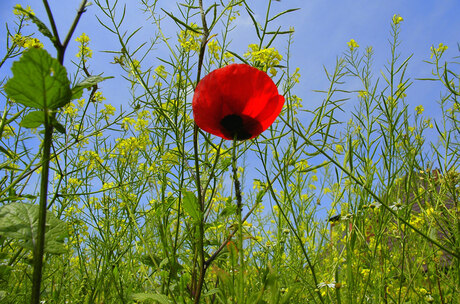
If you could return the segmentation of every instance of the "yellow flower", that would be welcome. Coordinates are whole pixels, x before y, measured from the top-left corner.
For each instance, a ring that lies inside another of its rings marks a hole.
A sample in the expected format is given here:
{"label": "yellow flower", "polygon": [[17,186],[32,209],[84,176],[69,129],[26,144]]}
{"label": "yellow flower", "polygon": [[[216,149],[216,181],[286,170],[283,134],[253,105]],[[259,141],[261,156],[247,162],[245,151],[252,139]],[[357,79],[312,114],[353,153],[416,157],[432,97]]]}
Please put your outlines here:
{"label": "yellow flower", "polygon": [[219,60],[220,56],[219,53],[221,50],[221,48],[216,40],[212,39],[208,44],[208,51],[212,56],[214,58],[217,60]]}
{"label": "yellow flower", "polygon": [[417,105],[419,106],[416,106],[415,110],[418,115],[422,114],[424,111],[424,107],[421,105]]}
{"label": "yellow flower", "polygon": [[[32,15],[35,16],[35,14],[31,8],[30,5],[26,5],[28,6],[24,9],[20,4],[16,4],[14,8],[13,13],[18,16],[23,16],[28,17],[28,13]],[[26,11],[27,13],[25,13]]]}
{"label": "yellow flower", "polygon": [[361,90],[360,92],[359,90],[358,97],[363,98],[365,98],[368,94],[368,92],[366,91]]}
{"label": "yellow flower", "polygon": [[256,44],[250,44],[248,47],[248,51],[243,55],[254,64],[258,64],[262,70],[266,71],[270,70],[272,76],[277,75],[274,68],[279,64],[282,59],[282,55],[274,48],[269,48],[259,49],[259,46]]}
{"label": "yellow flower", "polygon": [[63,112],[71,117],[76,117],[78,113],[78,110],[73,102],[69,102],[63,109]]}
{"label": "yellow flower", "polygon": [[100,91],[97,91],[93,96],[93,101],[96,102],[100,102],[104,100],[106,100],[106,99],[102,94]]}
{"label": "yellow flower", "polygon": [[[191,30],[184,30],[179,33],[179,37],[178,40],[182,48],[187,52],[192,51],[198,52],[200,50],[200,46],[201,44],[200,39],[201,35],[198,33]],[[191,22],[190,27],[197,31],[199,31],[199,26]]]}
{"label": "yellow flower", "polygon": [[85,33],[82,33],[81,36],[77,37],[75,40],[76,42],[80,42],[81,44],[85,44],[89,43],[90,39]]}
{"label": "yellow flower", "polygon": [[156,74],[157,75],[161,78],[166,78],[168,76],[168,72],[165,70],[165,66],[164,65],[160,65],[154,70]]}
{"label": "yellow flower", "polygon": [[43,48],[43,44],[41,43],[39,39],[30,37],[25,37],[20,34],[16,34],[13,38],[13,42],[17,45],[21,47],[28,48]]}
{"label": "yellow flower", "polygon": [[350,49],[350,51],[353,51],[354,49],[359,47],[358,43],[353,39],[352,39],[347,43]]}
{"label": "yellow flower", "polygon": [[434,55],[436,55],[436,57],[441,56],[448,48],[449,47],[443,44],[444,43],[439,43],[438,48],[435,49],[432,45],[431,50],[431,54],[430,58],[433,58]]}
{"label": "yellow flower", "polygon": [[292,74],[292,78],[295,83],[299,83],[300,76],[301,76],[299,72],[300,70],[300,68],[296,68],[296,69],[293,75]]}
{"label": "yellow flower", "polygon": [[394,25],[397,25],[404,20],[399,14],[394,14],[392,20]]}
{"label": "yellow flower", "polygon": [[407,96],[407,94],[405,92],[406,88],[403,83],[401,83],[398,85],[398,89],[397,91],[398,97],[403,98]]}
{"label": "yellow flower", "polygon": [[82,58],[82,61],[86,62],[87,60],[87,58],[92,58],[92,51],[88,46],[90,39],[85,33],[82,33],[81,36],[78,37],[74,40],[80,43],[79,47],[79,51],[76,55],[76,57],[81,58]]}
{"label": "yellow flower", "polygon": [[344,150],[343,146],[339,144],[337,144],[336,147],[336,151],[338,154],[342,154]]}
{"label": "yellow flower", "polygon": [[7,139],[15,135],[14,131],[15,129],[16,128],[9,126],[11,125],[5,125],[3,131],[1,135],[1,137]]}
{"label": "yellow flower", "polygon": [[110,104],[104,104],[104,108],[100,111],[101,113],[101,114],[109,116],[114,115],[115,111],[116,111],[115,107],[114,107]]}

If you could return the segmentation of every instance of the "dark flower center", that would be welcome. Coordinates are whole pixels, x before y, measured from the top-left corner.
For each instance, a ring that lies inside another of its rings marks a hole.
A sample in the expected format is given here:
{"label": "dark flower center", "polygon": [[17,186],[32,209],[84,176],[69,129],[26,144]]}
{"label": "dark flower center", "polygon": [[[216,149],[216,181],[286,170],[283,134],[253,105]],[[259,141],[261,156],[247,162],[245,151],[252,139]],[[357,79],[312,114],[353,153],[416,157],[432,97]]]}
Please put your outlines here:
{"label": "dark flower center", "polygon": [[260,133],[261,126],[258,121],[248,116],[242,116],[235,114],[225,116],[220,122],[221,127],[222,125],[222,131],[227,137],[236,139],[237,140],[245,140],[251,138],[252,134],[256,134]]}

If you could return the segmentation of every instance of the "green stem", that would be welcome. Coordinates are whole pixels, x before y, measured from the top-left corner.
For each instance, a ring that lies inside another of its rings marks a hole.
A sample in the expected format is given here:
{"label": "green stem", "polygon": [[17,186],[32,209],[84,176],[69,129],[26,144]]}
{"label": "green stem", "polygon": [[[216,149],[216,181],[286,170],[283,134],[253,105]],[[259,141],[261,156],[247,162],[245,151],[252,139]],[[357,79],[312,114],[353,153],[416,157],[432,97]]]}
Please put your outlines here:
{"label": "green stem", "polygon": [[239,263],[239,267],[238,271],[239,275],[238,285],[239,296],[238,294],[239,299],[238,303],[243,303],[244,295],[244,262],[243,239],[243,230],[242,209],[242,205],[241,188],[240,183],[238,179],[237,160],[236,154],[237,146],[236,139],[233,140],[232,159],[232,163],[233,177],[235,189],[235,194],[237,201],[237,209],[238,231],[238,243]]}
{"label": "green stem", "polygon": [[[194,146],[195,168],[195,176],[197,188],[197,197],[200,209],[200,220],[198,224],[199,234],[197,248],[199,256],[199,276],[196,287],[192,286],[192,291],[194,291],[194,303],[198,304],[200,300],[202,289],[207,268],[204,252],[204,226],[205,218],[204,220],[205,208],[202,190],[200,176],[198,153],[198,127],[195,123],[194,128],[194,137],[193,142]],[[209,34],[209,30],[206,22],[205,13],[203,7],[203,1],[199,0],[200,14],[201,14],[203,29],[203,36],[201,44],[198,63],[197,84],[198,86],[200,79],[206,45]]]}
{"label": "green stem", "polygon": [[47,199],[49,174],[50,153],[51,149],[53,128],[50,122],[51,120],[48,113],[45,108],[45,130],[43,150],[41,160],[42,166],[40,190],[39,210],[38,227],[37,238],[35,241],[33,253],[34,259],[34,263],[32,283],[32,304],[38,304],[40,300],[40,291],[42,275],[43,258],[44,254],[46,221]]}
{"label": "green stem", "polygon": [[201,218],[198,224],[199,233],[198,242],[199,266],[200,271],[199,276],[196,287],[194,290],[194,302],[195,304],[199,303],[206,270],[204,251],[204,205],[201,190],[201,186],[199,166],[198,155],[198,127],[199,126],[195,125],[194,130],[194,143],[195,165],[195,175],[197,186],[197,190],[198,202],[200,209],[200,214]]}

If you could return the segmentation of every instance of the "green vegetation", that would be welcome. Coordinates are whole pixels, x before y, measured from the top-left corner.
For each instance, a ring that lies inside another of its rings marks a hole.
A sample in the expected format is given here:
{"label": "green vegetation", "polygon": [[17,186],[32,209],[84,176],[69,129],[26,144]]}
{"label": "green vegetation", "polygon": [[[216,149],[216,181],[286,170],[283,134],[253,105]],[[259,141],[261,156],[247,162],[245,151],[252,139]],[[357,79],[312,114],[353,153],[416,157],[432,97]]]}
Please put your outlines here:
{"label": "green vegetation", "polygon": [[[390,57],[382,73],[373,67],[373,48],[363,49],[352,39],[334,67],[324,71],[330,84],[324,91],[316,109],[294,93],[301,79],[300,70],[289,62],[294,30],[278,28],[275,20],[293,12],[294,8],[274,15],[269,0],[266,12],[254,12],[249,1],[229,1],[204,7],[202,1],[187,0],[177,5],[180,14],[173,14],[156,6],[156,1],[140,0],[144,19],[149,21],[151,35],[138,44],[140,30],[125,22],[124,7],[116,1],[96,0],[90,8],[83,0],[68,34],[57,27],[47,0],[43,1],[49,19],[19,5],[14,10],[17,20],[2,43],[5,55],[0,64],[2,103],[0,137],[0,303],[67,303],[457,303],[460,289],[459,150],[460,77],[457,58],[445,60],[446,45],[431,48],[432,76],[407,74],[410,58],[401,58],[399,34],[404,28],[403,18],[397,14],[390,21]],[[214,69],[236,62],[245,62],[269,73],[287,102],[275,123],[255,140],[229,142],[195,128],[190,104],[197,81]],[[110,51],[120,74],[111,75],[93,69],[91,41],[87,34],[75,35],[87,9],[97,10],[100,23],[120,46]],[[422,106],[412,107],[406,103],[409,87],[432,81],[441,84],[438,119],[428,117]],[[258,40],[248,42],[247,52],[236,52],[229,37],[243,14],[253,23]],[[107,101],[98,85],[116,80],[129,90],[132,99]],[[68,65],[63,66],[68,44],[77,44],[80,50]],[[167,36],[161,25],[168,20],[177,26],[177,34]],[[158,58],[158,48],[166,49],[168,54]],[[13,60],[11,74],[3,65]],[[234,190],[234,183],[241,183],[241,194]],[[43,49],[47,38],[54,50]],[[274,45],[283,42],[285,53]]]}

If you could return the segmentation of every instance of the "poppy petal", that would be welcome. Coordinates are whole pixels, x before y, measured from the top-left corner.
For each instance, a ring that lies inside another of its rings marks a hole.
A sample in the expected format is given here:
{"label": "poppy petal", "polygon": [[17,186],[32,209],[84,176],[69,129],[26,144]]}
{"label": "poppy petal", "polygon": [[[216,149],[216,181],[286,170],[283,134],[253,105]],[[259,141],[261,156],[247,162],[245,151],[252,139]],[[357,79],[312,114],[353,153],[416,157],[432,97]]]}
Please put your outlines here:
{"label": "poppy petal", "polygon": [[284,104],[284,97],[278,94],[277,87],[268,75],[264,72],[245,64],[233,64],[213,71],[203,78],[196,87],[192,104],[195,122],[199,127],[205,131],[225,139],[231,139],[243,140],[256,137],[270,126],[279,114]]}

